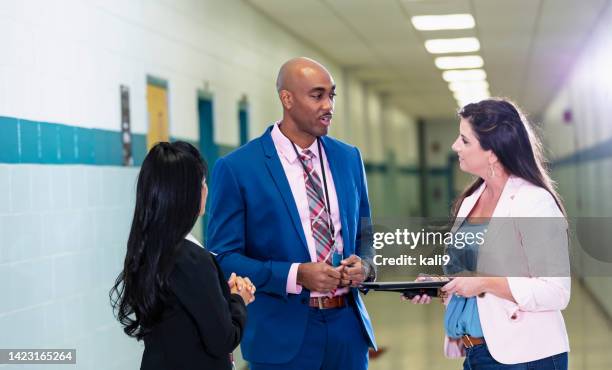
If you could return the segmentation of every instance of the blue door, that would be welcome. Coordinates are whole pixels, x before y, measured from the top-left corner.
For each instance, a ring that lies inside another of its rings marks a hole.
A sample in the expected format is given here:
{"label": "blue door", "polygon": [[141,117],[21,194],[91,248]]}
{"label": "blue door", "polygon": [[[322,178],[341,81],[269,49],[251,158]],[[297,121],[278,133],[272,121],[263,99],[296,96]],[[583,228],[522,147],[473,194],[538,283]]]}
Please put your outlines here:
{"label": "blue door", "polygon": [[[208,163],[209,177],[212,172],[212,169],[218,157],[218,147],[214,141],[214,131],[213,98],[206,96],[199,96],[198,101],[199,127],[199,149],[202,155]],[[204,240],[206,237],[206,226],[208,221],[207,217],[208,213],[207,211],[201,224],[203,228],[202,233]],[[206,183],[211,183],[208,179]]]}

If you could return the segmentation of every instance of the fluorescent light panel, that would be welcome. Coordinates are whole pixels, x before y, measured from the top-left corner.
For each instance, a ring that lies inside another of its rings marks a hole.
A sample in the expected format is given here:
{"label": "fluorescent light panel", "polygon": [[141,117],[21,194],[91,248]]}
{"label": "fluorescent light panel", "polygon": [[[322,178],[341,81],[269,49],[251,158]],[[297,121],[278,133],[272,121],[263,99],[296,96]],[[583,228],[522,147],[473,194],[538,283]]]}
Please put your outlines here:
{"label": "fluorescent light panel", "polygon": [[448,82],[463,81],[482,81],[486,79],[486,72],[481,69],[469,69],[467,70],[452,70],[444,71],[442,75],[443,79]]}
{"label": "fluorescent light panel", "polygon": [[454,53],[473,52],[480,50],[480,44],[477,38],[473,37],[467,37],[465,38],[439,39],[431,39],[425,41],[425,47],[428,52],[434,54]]}
{"label": "fluorescent light panel", "polygon": [[418,15],[411,18],[412,24],[417,30],[422,31],[456,30],[463,30],[473,28],[476,24],[471,14],[446,14],[444,15]]}
{"label": "fluorescent light panel", "polygon": [[470,55],[466,56],[438,57],[435,60],[435,65],[440,69],[455,69],[470,68],[470,69],[483,67],[484,62],[481,56],[475,55]]}
{"label": "fluorescent light panel", "polygon": [[454,93],[453,95],[457,102],[459,107],[462,107],[470,103],[473,103],[490,98],[490,94],[488,90],[477,93]]}
{"label": "fluorescent light panel", "polygon": [[488,90],[489,86],[488,82],[484,80],[479,81],[455,81],[449,83],[449,88],[452,92],[465,91],[477,91]]}
{"label": "fluorescent light panel", "polygon": [[413,16],[411,19],[412,24],[417,30],[424,31],[444,30],[467,29],[474,28],[475,24],[474,17],[470,14],[449,14],[447,15],[429,15]]}

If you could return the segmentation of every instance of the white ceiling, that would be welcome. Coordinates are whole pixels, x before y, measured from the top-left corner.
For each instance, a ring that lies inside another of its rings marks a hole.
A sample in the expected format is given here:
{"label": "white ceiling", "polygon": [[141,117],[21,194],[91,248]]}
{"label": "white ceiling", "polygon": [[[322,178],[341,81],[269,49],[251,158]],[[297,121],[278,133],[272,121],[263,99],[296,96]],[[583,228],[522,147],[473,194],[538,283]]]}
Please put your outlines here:
{"label": "white ceiling", "polygon": [[[425,39],[470,36],[478,37],[481,43],[480,54],[484,59],[491,95],[506,96],[516,101],[532,116],[540,115],[564,79],[603,10],[612,0],[301,0],[245,0],[250,4],[298,37],[344,67],[348,68],[375,90],[388,95],[391,101],[415,117],[432,118],[452,117],[456,109],[456,103],[441,76],[442,72],[434,66],[434,56],[426,52],[424,44]],[[476,21],[476,28],[468,30],[438,31],[416,31],[409,19],[415,15],[446,14],[471,13]]]}

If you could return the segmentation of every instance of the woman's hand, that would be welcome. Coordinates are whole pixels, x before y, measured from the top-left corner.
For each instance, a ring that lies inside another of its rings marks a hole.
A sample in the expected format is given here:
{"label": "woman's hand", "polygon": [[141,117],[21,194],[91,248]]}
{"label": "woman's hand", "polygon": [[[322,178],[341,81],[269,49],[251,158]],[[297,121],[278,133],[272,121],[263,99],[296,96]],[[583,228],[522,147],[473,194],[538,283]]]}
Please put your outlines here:
{"label": "woman's hand", "polygon": [[401,296],[401,300],[405,301],[409,301],[414,304],[428,304],[432,302],[432,297],[429,296],[425,294],[421,295],[417,295],[410,299],[403,295]]}
{"label": "woman's hand", "polygon": [[[425,294],[421,295],[417,295],[410,299],[402,295],[401,300],[405,301],[409,301],[414,304],[430,304],[433,298]],[[414,280],[418,282],[431,281],[448,281],[449,279],[445,277],[424,275],[420,275]]]}
{"label": "woman's hand", "polygon": [[459,296],[467,298],[477,296],[485,292],[485,278],[477,277],[455,277],[454,279],[440,289],[448,294],[455,294]]}
{"label": "woman's hand", "polygon": [[234,287],[236,282],[236,274],[233,272],[230,276],[229,280],[228,281],[228,286],[230,289],[231,291]]}
{"label": "woman's hand", "polygon": [[232,273],[228,282],[229,287],[232,294],[236,294],[240,295],[243,299],[246,305],[250,304],[255,300],[255,296],[256,288],[253,284],[248,277],[240,277],[233,273]]}
{"label": "woman's hand", "polygon": [[[421,295],[417,295],[410,299],[402,294],[401,299],[401,300],[406,301],[410,300],[409,301],[414,304],[427,304],[431,303],[432,299],[433,298],[425,294]],[[427,281],[431,280],[431,277],[424,275],[419,275],[415,280],[415,281],[420,282]]]}

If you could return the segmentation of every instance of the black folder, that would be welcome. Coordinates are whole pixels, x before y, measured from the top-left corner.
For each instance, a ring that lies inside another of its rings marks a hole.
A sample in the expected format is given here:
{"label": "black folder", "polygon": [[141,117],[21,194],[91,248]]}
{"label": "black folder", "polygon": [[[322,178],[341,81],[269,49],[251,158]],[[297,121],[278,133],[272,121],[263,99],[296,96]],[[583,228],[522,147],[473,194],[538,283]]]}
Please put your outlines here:
{"label": "black folder", "polygon": [[369,290],[393,292],[401,293],[401,294],[410,299],[417,295],[421,295],[426,294],[431,297],[436,297],[440,296],[440,288],[450,281],[410,281],[408,282],[365,282],[361,284],[361,289]]}

